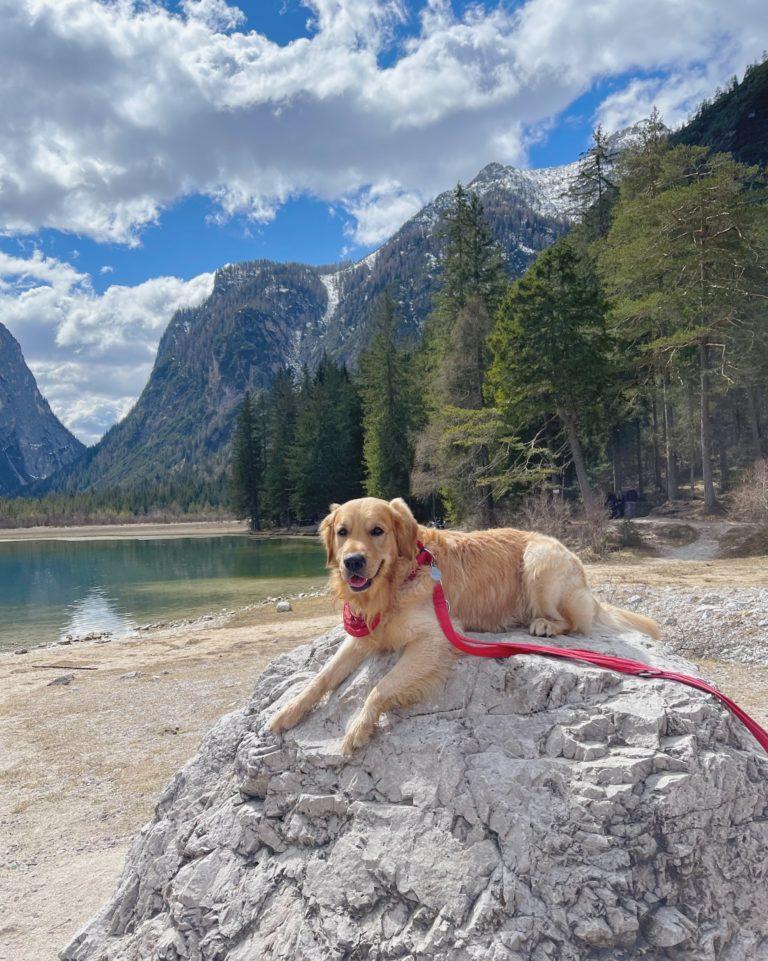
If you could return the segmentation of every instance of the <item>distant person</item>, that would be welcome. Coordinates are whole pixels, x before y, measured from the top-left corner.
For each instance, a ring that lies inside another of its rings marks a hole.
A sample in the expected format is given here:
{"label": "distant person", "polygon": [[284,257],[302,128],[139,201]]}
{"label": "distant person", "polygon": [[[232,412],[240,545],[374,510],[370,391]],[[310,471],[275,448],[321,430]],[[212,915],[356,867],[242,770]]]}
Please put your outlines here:
{"label": "distant person", "polygon": [[619,517],[619,501],[614,491],[609,491],[605,498],[605,507],[609,510],[611,518],[614,519]]}

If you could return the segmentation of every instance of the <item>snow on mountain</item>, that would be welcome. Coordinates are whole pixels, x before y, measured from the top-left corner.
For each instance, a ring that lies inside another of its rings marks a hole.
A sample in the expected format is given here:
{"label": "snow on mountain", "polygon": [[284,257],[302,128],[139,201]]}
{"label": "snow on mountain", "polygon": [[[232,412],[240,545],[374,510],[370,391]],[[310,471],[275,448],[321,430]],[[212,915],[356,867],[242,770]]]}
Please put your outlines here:
{"label": "snow on mountain", "polygon": [[340,270],[333,273],[321,274],[320,279],[327,292],[327,305],[324,313],[320,321],[320,328],[323,330],[327,329],[329,322],[332,318],[339,303],[341,290],[341,281],[344,271]]}
{"label": "snow on mountain", "polygon": [[537,213],[565,221],[571,220],[568,191],[576,176],[578,169],[577,163],[548,168],[532,169],[521,169],[492,162],[484,168],[468,185],[468,189],[477,193],[480,198],[493,191],[502,191],[511,193]]}

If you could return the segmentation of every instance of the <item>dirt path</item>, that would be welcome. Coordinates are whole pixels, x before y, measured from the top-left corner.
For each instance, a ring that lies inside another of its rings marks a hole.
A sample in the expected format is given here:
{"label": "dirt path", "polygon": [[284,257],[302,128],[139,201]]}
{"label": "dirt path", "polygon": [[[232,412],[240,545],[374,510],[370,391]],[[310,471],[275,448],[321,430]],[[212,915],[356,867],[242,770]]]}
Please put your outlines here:
{"label": "dirt path", "polygon": [[[643,537],[648,540],[650,536],[661,557],[678,560],[709,560],[719,556],[723,539],[728,535],[743,530],[745,535],[753,530],[753,526],[730,520],[707,520],[663,518],[649,518],[639,518],[632,522],[637,525]],[[682,537],[677,538],[674,535],[676,530]]]}

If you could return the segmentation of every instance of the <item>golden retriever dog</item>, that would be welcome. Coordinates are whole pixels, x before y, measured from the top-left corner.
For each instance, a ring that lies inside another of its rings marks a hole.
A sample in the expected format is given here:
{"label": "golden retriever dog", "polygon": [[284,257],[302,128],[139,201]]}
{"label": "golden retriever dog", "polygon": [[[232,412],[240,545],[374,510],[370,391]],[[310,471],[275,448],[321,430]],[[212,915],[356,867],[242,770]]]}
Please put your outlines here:
{"label": "golden retriever dog", "polygon": [[341,748],[347,755],[369,741],[381,714],[394,705],[404,706],[424,699],[432,687],[449,673],[457,654],[438,624],[432,601],[434,583],[427,567],[416,567],[417,542],[422,542],[434,557],[441,574],[454,625],[459,630],[496,633],[515,625],[526,625],[532,635],[546,637],[575,632],[588,635],[596,623],[614,627],[631,627],[658,639],[658,625],[649,618],[600,603],[591,595],[581,561],[557,539],[530,531],[495,529],[468,533],[435,530],[418,525],[406,503],[400,497],[388,502],[371,496],[332,506],[318,529],[325,543],[332,590],[374,629],[364,637],[348,635],[334,656],[299,695],[279,710],[269,725],[274,732],[292,727],[328,693],[333,691],[373,652],[402,651],[398,661],[369,694],[360,712],[351,721]]}

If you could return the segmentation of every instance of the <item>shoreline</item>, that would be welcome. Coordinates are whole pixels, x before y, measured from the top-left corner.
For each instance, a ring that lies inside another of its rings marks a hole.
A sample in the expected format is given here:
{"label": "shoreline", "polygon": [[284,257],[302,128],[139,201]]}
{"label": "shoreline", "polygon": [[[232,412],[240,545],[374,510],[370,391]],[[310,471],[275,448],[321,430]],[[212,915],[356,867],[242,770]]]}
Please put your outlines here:
{"label": "shoreline", "polygon": [[275,612],[275,619],[279,620],[281,615],[274,611],[277,601],[286,600],[293,604],[304,600],[330,597],[327,588],[310,588],[304,591],[267,597],[260,601],[232,609],[206,612],[193,616],[156,621],[138,625],[128,633],[116,634],[110,631],[99,632],[95,631],[80,635],[66,635],[66,639],[31,644],[15,649],[10,648],[0,649],[0,662],[3,657],[18,657],[43,651],[64,651],[72,646],[97,645],[128,643],[139,641],[146,637],[152,637],[179,631],[214,630],[225,627],[233,621],[270,608]]}
{"label": "shoreline", "polygon": [[281,529],[253,532],[249,531],[244,521],[183,521],[61,526],[47,526],[0,528],[0,543],[31,541],[79,541],[125,539],[168,539],[236,535],[246,535],[255,539],[284,539],[303,538],[315,536],[317,528]]}
{"label": "shoreline", "polygon": [[60,526],[43,526],[0,529],[0,543],[19,541],[86,540],[100,540],[129,538],[144,539],[156,539],[190,537],[221,536],[232,534],[248,533],[245,523],[241,521],[182,521],[180,522],[150,522],[115,524]]}

